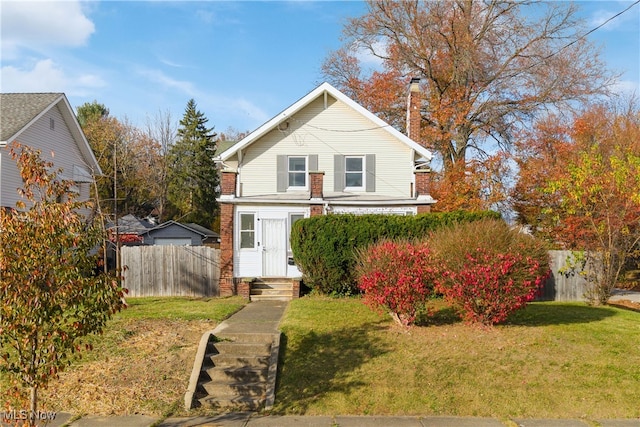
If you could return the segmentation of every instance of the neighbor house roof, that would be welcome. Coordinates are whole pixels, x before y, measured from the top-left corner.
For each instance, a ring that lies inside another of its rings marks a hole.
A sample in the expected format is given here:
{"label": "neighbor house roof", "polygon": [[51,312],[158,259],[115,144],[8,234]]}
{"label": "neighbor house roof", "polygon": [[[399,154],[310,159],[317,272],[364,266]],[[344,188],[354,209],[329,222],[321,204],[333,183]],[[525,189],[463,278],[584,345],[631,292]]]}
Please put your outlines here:
{"label": "neighbor house roof", "polygon": [[[118,229],[119,234],[142,234],[155,226],[152,223],[145,219],[141,219],[131,214],[128,214],[118,219],[117,223]],[[107,230],[115,227],[115,222],[111,222],[107,224]]]}
{"label": "neighbor house roof", "polygon": [[78,147],[90,167],[94,175],[98,175],[102,173],[94,154],[64,93],[1,93],[0,98],[0,146],[4,146],[18,138],[28,128],[51,109],[59,105],[61,114],[74,138],[78,143]]}
{"label": "neighbor house roof", "polygon": [[414,150],[427,160],[431,160],[433,156],[430,150],[417,143],[357,103],[328,83],[325,82],[264,124],[240,141],[219,154],[216,159],[220,161],[224,161],[229,159],[239,151],[250,145],[275,128],[284,121],[319,97],[327,94],[335,98],[344,103],[370,120],[376,125]]}
{"label": "neighbor house roof", "polygon": [[177,226],[201,235],[204,238],[213,238],[217,239],[221,236],[219,234],[209,229],[198,224],[192,223],[181,223],[173,220],[169,220],[152,228],[144,231],[149,234],[156,230],[163,229],[172,226]]}

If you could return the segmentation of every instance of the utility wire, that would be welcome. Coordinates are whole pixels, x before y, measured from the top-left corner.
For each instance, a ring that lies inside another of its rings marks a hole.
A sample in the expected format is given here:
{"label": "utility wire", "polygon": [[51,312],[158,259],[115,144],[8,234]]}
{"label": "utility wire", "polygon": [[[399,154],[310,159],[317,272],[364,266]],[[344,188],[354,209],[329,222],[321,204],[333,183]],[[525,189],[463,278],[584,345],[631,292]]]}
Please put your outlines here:
{"label": "utility wire", "polygon": [[544,58],[544,60],[548,59],[556,55],[565,49],[571,46],[581,40],[585,38],[590,34],[601,28],[614,19],[623,14],[636,5],[640,3],[640,0],[636,0],[635,2],[630,5],[625,9],[612,16],[599,25],[580,36],[576,39],[565,45],[556,51],[550,54]]}

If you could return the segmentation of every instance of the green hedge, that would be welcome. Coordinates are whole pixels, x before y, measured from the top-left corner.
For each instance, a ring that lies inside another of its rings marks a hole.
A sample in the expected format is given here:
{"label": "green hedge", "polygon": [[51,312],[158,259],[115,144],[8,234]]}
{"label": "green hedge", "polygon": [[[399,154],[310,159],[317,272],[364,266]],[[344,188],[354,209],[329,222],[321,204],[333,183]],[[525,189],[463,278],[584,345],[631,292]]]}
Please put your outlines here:
{"label": "green hedge", "polygon": [[302,273],[305,284],[318,292],[326,294],[351,295],[358,292],[355,268],[355,249],[368,246],[382,238],[423,238],[432,230],[462,222],[468,222],[486,218],[500,219],[500,214],[492,211],[478,212],[457,211],[445,213],[431,213],[414,216],[376,215],[350,215],[346,214],[319,216],[297,221],[291,230],[291,246],[295,262]]}

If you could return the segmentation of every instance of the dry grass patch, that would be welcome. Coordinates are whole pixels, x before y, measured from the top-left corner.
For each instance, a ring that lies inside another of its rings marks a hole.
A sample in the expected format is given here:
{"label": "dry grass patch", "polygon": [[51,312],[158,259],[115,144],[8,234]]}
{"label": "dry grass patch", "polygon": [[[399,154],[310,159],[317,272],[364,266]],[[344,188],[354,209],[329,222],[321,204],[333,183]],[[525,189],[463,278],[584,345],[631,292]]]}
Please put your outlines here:
{"label": "dry grass patch", "polygon": [[181,413],[184,394],[187,387],[199,341],[203,333],[214,328],[219,322],[228,317],[244,305],[244,300],[240,298],[213,299],[165,298],[137,298],[128,300],[130,307],[117,315],[109,323],[103,335],[89,337],[94,350],[84,352],[55,380],[50,383],[48,388],[40,392],[40,408],[76,414],[109,415],[121,415],[142,414],[156,416],[162,416]]}
{"label": "dry grass patch", "polygon": [[151,319],[123,322],[119,342],[111,343],[117,348],[106,348],[98,344],[94,349],[95,355],[85,357],[87,361],[80,360],[60,375],[60,379],[53,382],[43,394],[42,404],[50,408],[63,408],[66,412],[102,415],[117,414],[138,414],[161,415],[184,396],[193,364],[198,343],[202,334],[216,325],[212,322]]}

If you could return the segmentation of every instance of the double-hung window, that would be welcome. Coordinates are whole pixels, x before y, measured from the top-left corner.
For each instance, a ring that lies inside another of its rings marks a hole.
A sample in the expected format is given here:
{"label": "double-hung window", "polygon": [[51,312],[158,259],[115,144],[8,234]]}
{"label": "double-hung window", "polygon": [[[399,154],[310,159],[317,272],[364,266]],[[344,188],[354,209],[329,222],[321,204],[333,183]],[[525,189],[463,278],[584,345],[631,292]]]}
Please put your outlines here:
{"label": "double-hung window", "polygon": [[362,191],[365,189],[365,160],[364,156],[345,156],[345,190]]}
{"label": "double-hung window", "polygon": [[307,185],[307,158],[304,156],[288,156],[288,188],[295,189],[306,189]]}
{"label": "double-hung window", "polygon": [[277,155],[277,178],[276,186],[277,192],[286,192],[291,190],[296,191],[308,191],[309,185],[309,180],[308,175],[309,171],[316,171],[318,167],[318,154],[310,154],[306,155]]}
{"label": "double-hung window", "polygon": [[255,213],[239,213],[239,221],[240,225],[239,229],[240,239],[240,249],[255,249]]}
{"label": "double-hung window", "polygon": [[359,192],[375,192],[376,176],[376,158],[375,154],[356,155],[348,155],[336,154],[334,157],[334,191],[339,192],[348,191]]}

